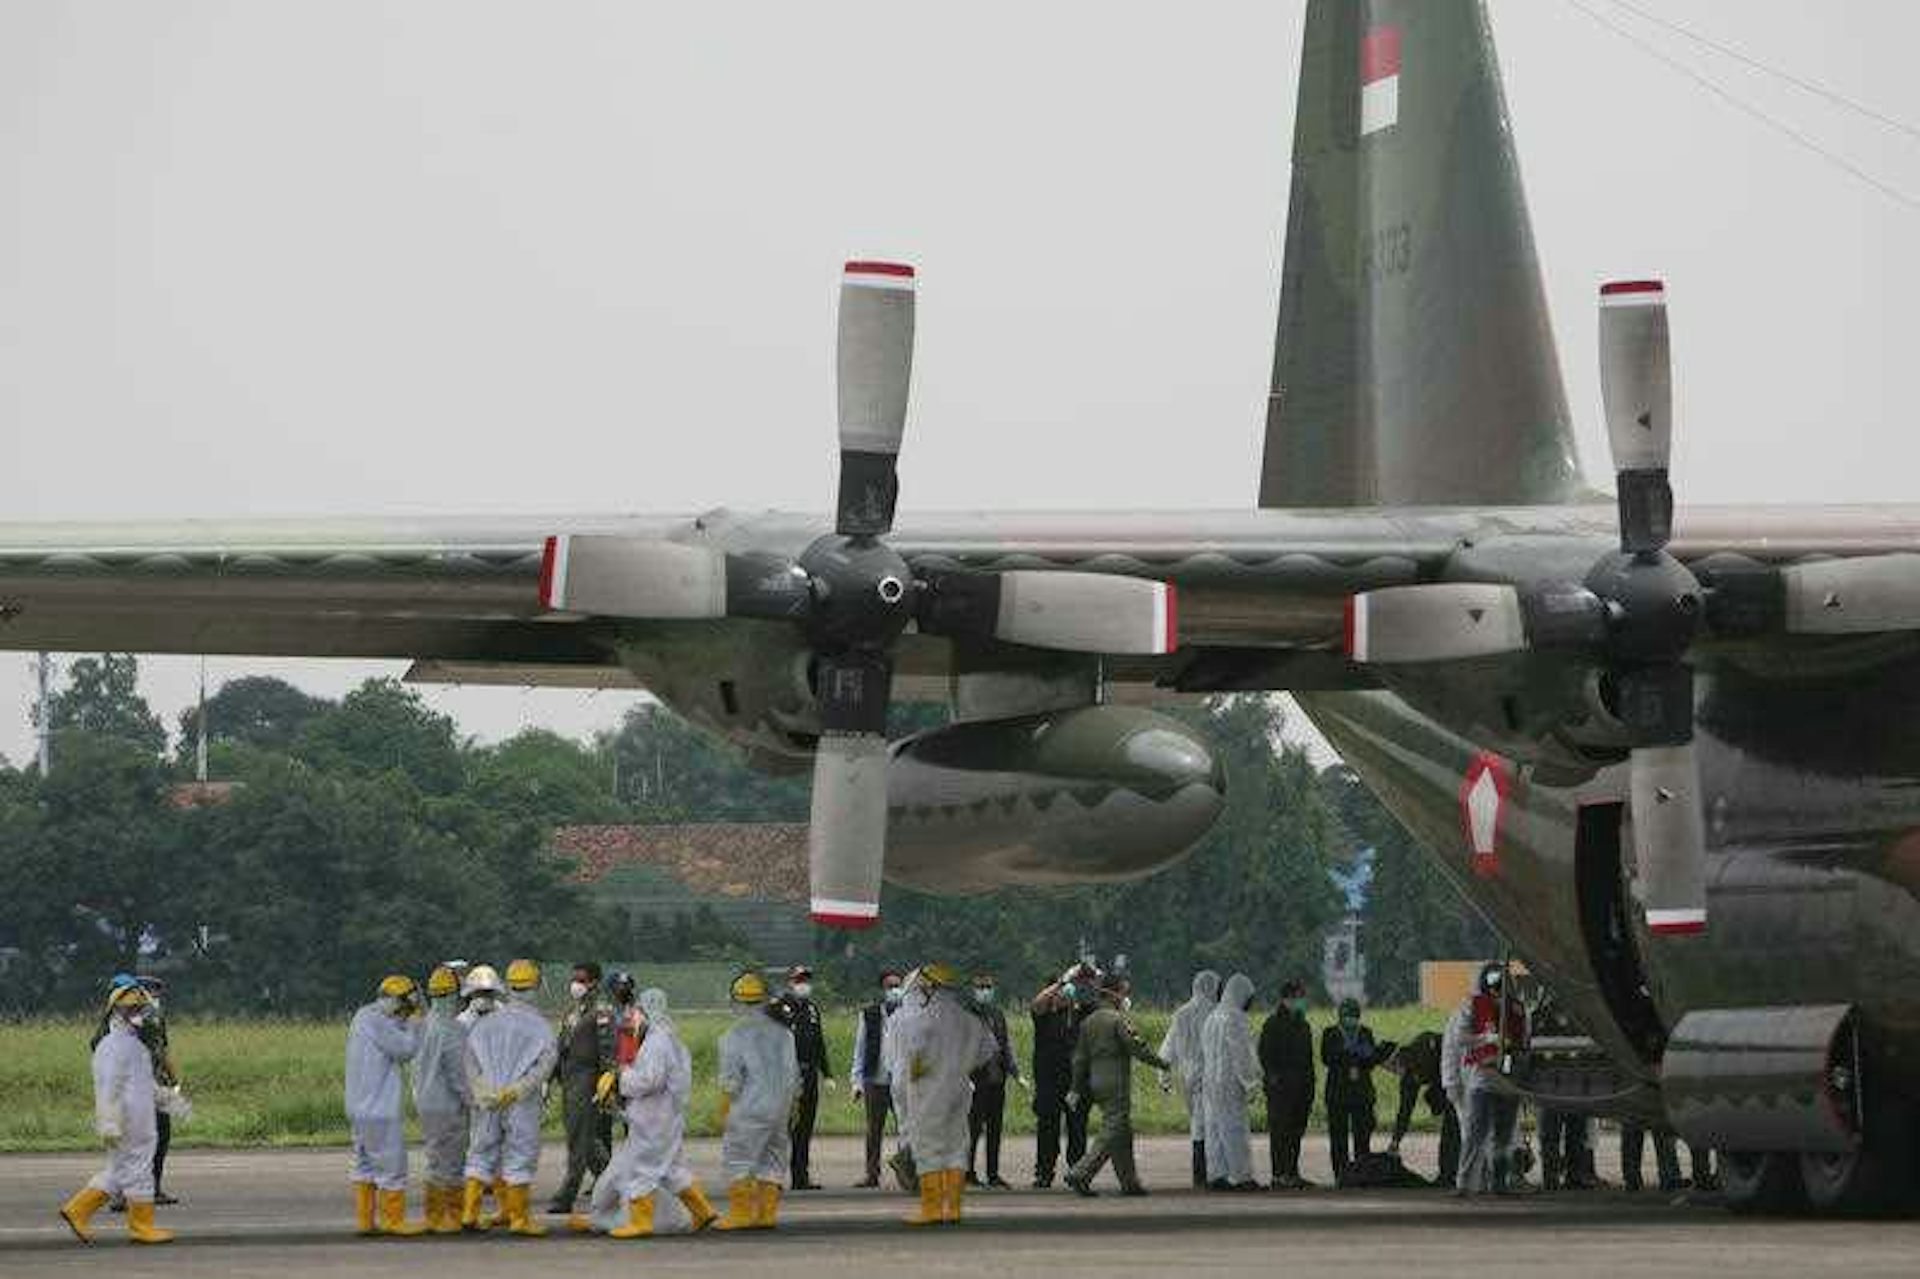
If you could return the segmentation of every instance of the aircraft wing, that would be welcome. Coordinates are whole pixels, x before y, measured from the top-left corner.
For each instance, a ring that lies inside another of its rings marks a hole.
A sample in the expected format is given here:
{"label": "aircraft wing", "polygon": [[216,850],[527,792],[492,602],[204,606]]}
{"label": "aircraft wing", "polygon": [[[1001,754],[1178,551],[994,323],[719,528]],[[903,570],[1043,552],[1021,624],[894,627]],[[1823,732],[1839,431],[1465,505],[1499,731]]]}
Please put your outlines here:
{"label": "aircraft wing", "polygon": [[[628,682],[615,657],[616,622],[541,606],[542,553],[550,536],[592,534],[649,542],[789,554],[830,529],[824,516],[708,516],[325,519],[294,521],[0,525],[0,649],[417,659],[421,678],[602,688]],[[1177,588],[1179,660],[1119,657],[1114,674],[1189,687],[1328,687],[1334,668],[1299,665],[1298,655],[1338,653],[1345,600],[1354,593],[1435,579],[1462,548],[1496,539],[1542,546],[1613,539],[1616,516],[1611,505],[1486,510],[1384,508],[1314,511],[960,514],[901,520],[890,541],[919,574],[942,571],[1066,570],[1156,579]],[[1766,564],[1920,551],[1920,506],[1840,508],[1699,508],[1679,513],[1673,549],[1686,562],[1733,554]],[[907,638],[901,674],[939,674],[941,647]],[[1230,676],[1217,659],[1238,654]]]}

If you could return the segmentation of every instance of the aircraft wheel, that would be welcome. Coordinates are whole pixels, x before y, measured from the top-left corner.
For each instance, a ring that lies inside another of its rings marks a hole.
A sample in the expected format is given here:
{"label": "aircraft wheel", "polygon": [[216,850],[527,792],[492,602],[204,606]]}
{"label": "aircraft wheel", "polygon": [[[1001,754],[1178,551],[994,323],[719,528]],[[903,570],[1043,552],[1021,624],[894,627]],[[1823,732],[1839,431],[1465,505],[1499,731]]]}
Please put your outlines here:
{"label": "aircraft wheel", "polygon": [[1810,1204],[1818,1211],[1852,1215],[1869,1215],[1898,1211],[1908,1206],[1913,1192],[1906,1160],[1886,1151],[1864,1146],[1842,1154],[1800,1154],[1799,1169]]}
{"label": "aircraft wheel", "polygon": [[1720,1154],[1720,1168],[1724,1199],[1728,1208],[1738,1213],[1773,1214],[1793,1212],[1806,1206],[1799,1157],[1792,1153],[1728,1151]]}

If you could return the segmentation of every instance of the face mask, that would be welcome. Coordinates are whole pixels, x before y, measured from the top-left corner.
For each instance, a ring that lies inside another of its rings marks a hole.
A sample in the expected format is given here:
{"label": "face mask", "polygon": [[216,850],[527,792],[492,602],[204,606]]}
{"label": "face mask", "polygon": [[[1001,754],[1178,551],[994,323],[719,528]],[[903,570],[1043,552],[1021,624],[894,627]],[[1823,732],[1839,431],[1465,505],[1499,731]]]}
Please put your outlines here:
{"label": "face mask", "polygon": [[1293,1012],[1302,1016],[1306,1014],[1308,1007],[1308,1001],[1303,997],[1297,997],[1289,1001],[1289,1005]]}
{"label": "face mask", "polygon": [[973,996],[976,1002],[982,1004],[992,1004],[996,993],[992,987],[976,987],[973,991]]}
{"label": "face mask", "polygon": [[1339,1019],[1341,1027],[1349,1029],[1357,1028],[1359,1024],[1359,1018],[1354,1016],[1343,1016]]}
{"label": "face mask", "polygon": [[1063,985],[1061,989],[1062,995],[1069,1001],[1075,1001],[1078,997],[1078,989],[1075,983],[1069,982]]}
{"label": "face mask", "polygon": [[1130,996],[1125,996],[1121,998],[1119,1005],[1122,1011],[1127,1011],[1131,1009],[1133,1002]]}
{"label": "face mask", "polygon": [[129,1014],[126,1019],[129,1026],[137,1031],[147,1022],[149,1014],[144,1010]]}
{"label": "face mask", "polygon": [[883,995],[884,1002],[890,1005],[896,1005],[900,1003],[903,997],[903,991],[900,985],[884,988]]}
{"label": "face mask", "polygon": [[590,987],[584,982],[575,979],[569,985],[568,989],[572,998],[576,1000],[583,999]]}
{"label": "face mask", "polygon": [[792,987],[792,992],[796,997],[804,999],[810,997],[812,987],[809,982],[797,982]]}

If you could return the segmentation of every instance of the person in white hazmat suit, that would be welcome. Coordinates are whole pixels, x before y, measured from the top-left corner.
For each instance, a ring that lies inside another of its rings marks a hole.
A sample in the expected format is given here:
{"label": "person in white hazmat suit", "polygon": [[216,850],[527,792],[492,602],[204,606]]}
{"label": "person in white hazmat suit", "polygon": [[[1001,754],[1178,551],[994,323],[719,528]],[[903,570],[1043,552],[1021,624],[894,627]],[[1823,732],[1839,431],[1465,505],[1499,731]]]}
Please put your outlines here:
{"label": "person in white hazmat suit", "polygon": [[[617,1087],[628,1132],[603,1175],[595,1181],[591,1217],[570,1217],[568,1226],[575,1231],[600,1230],[614,1238],[631,1239],[682,1229],[700,1231],[715,1223],[719,1217],[692,1173],[684,1151],[685,1128],[692,1087],[691,1057],[670,1016],[665,992],[655,988],[641,992],[632,1015],[641,1038],[638,1053],[618,1074]],[[685,1214],[673,1210],[655,1193],[663,1188],[675,1197]]]}
{"label": "person in white hazmat suit", "polygon": [[1171,1063],[1173,1071],[1162,1076],[1162,1089],[1170,1089],[1176,1082],[1187,1104],[1192,1155],[1192,1183],[1195,1189],[1205,1188],[1208,1178],[1205,1150],[1206,1127],[1203,1059],[1201,1041],[1204,1022],[1218,1004],[1221,985],[1220,975],[1211,970],[1202,970],[1193,977],[1191,998],[1176,1009],[1158,1051],[1159,1056]]}
{"label": "person in white hazmat suit", "polygon": [[905,998],[909,1008],[919,1005],[919,1013],[889,1031],[897,1037],[895,1091],[906,1098],[900,1121],[919,1176],[920,1211],[905,1221],[912,1226],[959,1222],[969,1147],[968,1117],[974,1092],[970,1076],[994,1057],[998,1047],[983,1021],[961,1003],[958,992],[962,977],[950,964],[936,963],[921,967],[917,982]]}
{"label": "person in white hazmat suit", "polygon": [[521,958],[509,965],[507,984],[512,993],[503,999],[497,974],[487,966],[476,967],[469,975],[470,1005],[479,1014],[468,1034],[466,1067],[472,1114],[461,1217],[463,1228],[484,1229],[479,1206],[488,1184],[494,1184],[511,1234],[538,1237],[548,1232],[531,1218],[530,1195],[540,1152],[540,1127],[544,1104],[542,1086],[551,1074],[557,1057],[557,1044],[545,1020],[530,1001],[540,982],[538,966]]}
{"label": "person in white hazmat suit", "polygon": [[459,1234],[470,1115],[470,1101],[466,1073],[467,1024],[460,1020],[458,977],[449,965],[436,966],[427,981],[428,1008],[413,1069],[413,1093],[426,1159],[425,1209],[428,1228],[435,1234]]}
{"label": "person in white hazmat suit", "polygon": [[128,1235],[138,1244],[158,1244],[173,1240],[173,1233],[155,1227],[153,1160],[158,1141],[152,1056],[139,1033],[151,1006],[150,994],[139,985],[117,986],[108,997],[109,1029],[94,1047],[92,1059],[96,1131],[107,1149],[107,1165],[61,1207],[60,1216],[80,1240],[91,1243],[90,1218],[113,1197],[120,1196],[126,1201]]}
{"label": "person in white hazmat suit", "polygon": [[363,1235],[415,1236],[426,1232],[426,1224],[406,1221],[407,1156],[405,1146],[403,1068],[416,1056],[420,1043],[418,987],[411,977],[392,974],[381,981],[376,1000],[359,1008],[350,1022],[345,1054],[345,1106],[351,1131],[357,1231]]}
{"label": "person in white hazmat suit", "polygon": [[1254,989],[1251,980],[1238,972],[1228,979],[1219,1002],[1204,1022],[1201,1037],[1208,1183],[1211,1187],[1235,1190],[1259,1189],[1252,1172],[1248,1099],[1263,1080],[1249,1027],[1248,1012]]}
{"label": "person in white hazmat suit", "polygon": [[722,1161],[729,1184],[727,1214],[716,1227],[723,1230],[764,1229],[775,1227],[782,1188],[788,1174],[790,1147],[789,1118],[801,1081],[793,1033],[769,1013],[767,984],[759,974],[748,972],[733,981],[729,998],[742,1013],[719,1041],[718,1062],[723,1114]]}
{"label": "person in white hazmat suit", "polygon": [[908,973],[902,984],[903,997],[899,1008],[883,1023],[882,1060],[892,1082],[892,1101],[897,1131],[895,1151],[889,1163],[900,1189],[908,1193],[918,1193],[919,1180],[911,1145],[911,1131],[907,1116],[910,1097],[902,1083],[906,1066],[900,1052],[904,1034],[926,1010],[924,1001],[908,997],[919,986],[921,970],[916,968]]}

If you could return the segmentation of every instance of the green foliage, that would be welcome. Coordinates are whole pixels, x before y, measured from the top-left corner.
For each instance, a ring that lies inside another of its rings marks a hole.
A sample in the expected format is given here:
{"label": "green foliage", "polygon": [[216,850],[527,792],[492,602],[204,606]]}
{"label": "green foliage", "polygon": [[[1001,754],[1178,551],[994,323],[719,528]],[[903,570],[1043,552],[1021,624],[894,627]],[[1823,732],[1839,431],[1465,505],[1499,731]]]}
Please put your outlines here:
{"label": "green foliage", "polygon": [[317,769],[329,773],[348,772],[371,776],[392,772],[402,772],[421,792],[447,796],[459,790],[466,778],[463,747],[451,718],[427,708],[419,694],[392,679],[370,680],[349,694],[337,708],[312,720],[300,735],[292,753]]}
{"label": "green foliage", "polygon": [[674,823],[693,821],[806,821],[809,810],[809,782],[804,768],[791,775],[775,776],[748,768],[741,752],[699,730],[657,704],[644,704],[629,711],[617,732],[602,735],[597,745],[618,772],[618,793],[640,822]]}
{"label": "green foliage", "polygon": [[[167,742],[164,728],[137,691],[137,660],[130,654],[108,653],[75,660],[69,668],[67,686],[52,693],[48,700],[48,721],[56,735],[83,734],[123,741],[157,756]],[[56,748],[65,743],[56,738]]]}
{"label": "green foliage", "polygon": [[[205,703],[210,749],[223,744],[238,744],[282,753],[291,748],[309,722],[335,705],[325,699],[310,695],[280,679],[263,676],[248,676],[225,682]],[[191,755],[199,732],[200,707],[189,707],[178,716],[182,755]]]}

